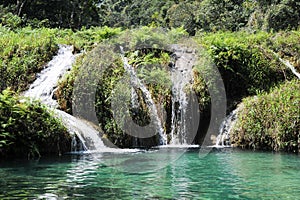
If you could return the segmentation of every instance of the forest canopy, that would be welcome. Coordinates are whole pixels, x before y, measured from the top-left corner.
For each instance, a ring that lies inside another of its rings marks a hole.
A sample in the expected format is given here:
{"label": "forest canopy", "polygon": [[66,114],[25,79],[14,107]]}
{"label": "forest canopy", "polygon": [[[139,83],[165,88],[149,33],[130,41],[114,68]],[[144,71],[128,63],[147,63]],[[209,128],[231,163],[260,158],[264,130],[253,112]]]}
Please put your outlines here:
{"label": "forest canopy", "polygon": [[235,31],[246,28],[278,31],[285,29],[294,29],[298,27],[300,22],[300,2],[296,0],[242,0],[232,1],[226,0],[222,1],[218,0],[198,0],[194,1],[188,0],[168,0],[164,1],[154,0],[146,0],[142,1],[134,0],[88,0],[84,1],[76,0],[51,0],[47,1],[35,0],[3,0],[0,4],[3,6],[0,13],[2,24],[10,17],[8,13],[16,15],[20,18],[20,24],[24,25],[41,26],[67,28],[78,29],[85,27],[97,26],[124,27],[128,28],[142,26],[160,26],[170,28],[184,27],[192,36],[197,31],[211,31],[226,30]]}

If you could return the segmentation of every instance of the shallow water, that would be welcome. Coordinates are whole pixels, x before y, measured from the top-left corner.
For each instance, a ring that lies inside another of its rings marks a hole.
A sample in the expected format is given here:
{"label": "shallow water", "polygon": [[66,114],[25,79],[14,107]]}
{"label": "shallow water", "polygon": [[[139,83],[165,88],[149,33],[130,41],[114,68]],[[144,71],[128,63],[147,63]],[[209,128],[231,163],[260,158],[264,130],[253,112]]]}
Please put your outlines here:
{"label": "shallow water", "polygon": [[20,160],[0,162],[0,199],[119,199],[297,199],[300,195],[300,157],[296,155],[241,151],[231,150],[213,151],[206,155],[200,155],[197,149],[186,151],[182,149],[174,149],[170,148],[153,151],[143,151],[132,153],[100,153],[76,155],[68,155],[58,158],[43,158],[37,161],[24,161]]}

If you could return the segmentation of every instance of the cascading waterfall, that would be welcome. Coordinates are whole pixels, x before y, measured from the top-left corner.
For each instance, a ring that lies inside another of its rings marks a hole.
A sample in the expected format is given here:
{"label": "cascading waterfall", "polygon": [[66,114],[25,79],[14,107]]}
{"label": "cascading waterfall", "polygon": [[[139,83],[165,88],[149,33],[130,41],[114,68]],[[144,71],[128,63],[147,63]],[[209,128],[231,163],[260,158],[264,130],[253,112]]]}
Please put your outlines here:
{"label": "cascading waterfall", "polygon": [[[152,99],[151,94],[146,87],[141,81],[138,77],[133,67],[127,63],[128,61],[123,52],[121,56],[124,64],[124,68],[130,76],[131,83],[133,87],[131,89],[131,106],[133,109],[139,107],[138,97],[136,92],[134,88],[140,88],[140,89],[145,97],[145,100],[151,111],[152,117],[155,121],[157,128],[156,128],[160,135],[160,145],[168,145],[174,146],[181,145],[187,145],[187,127],[188,115],[187,111],[189,104],[189,100],[188,96],[186,92],[193,81],[192,76],[192,69],[194,62],[195,54],[191,49],[180,47],[177,45],[172,45],[171,47],[173,52],[174,52],[173,56],[175,57],[174,66],[173,64],[171,73],[172,87],[172,104],[171,123],[171,127],[170,140],[168,144],[167,137],[162,127],[162,123],[158,115],[157,109],[155,104]],[[137,141],[134,141],[134,145],[137,145]],[[122,46],[121,49],[122,52]]]}
{"label": "cascading waterfall", "polygon": [[[121,48],[122,53],[121,55],[122,61],[123,59],[124,67],[125,71],[130,75],[131,83],[134,87],[139,88],[145,96],[145,99],[146,103],[149,107],[150,108],[151,120],[154,120],[155,126],[156,124],[156,129],[159,134],[160,138],[160,144],[163,145],[167,144],[167,138],[163,128],[162,129],[162,124],[160,118],[159,118],[157,109],[155,104],[150,93],[147,88],[141,81],[138,77],[133,67],[129,64],[127,59],[124,55],[124,53],[122,47]],[[133,91],[132,94],[132,102],[133,106],[139,105],[138,104],[137,99],[137,95],[135,91]],[[134,90],[134,88],[131,89]]]}
{"label": "cascading waterfall", "polygon": [[72,46],[59,45],[58,54],[47,64],[46,68],[39,73],[36,80],[32,83],[27,91],[25,91],[24,96],[30,97],[34,99],[39,99],[43,103],[55,109],[58,105],[57,102],[53,97],[53,95],[57,86],[57,80],[65,74],[67,70],[70,70],[75,60],[76,56],[72,54],[73,48]]}
{"label": "cascading waterfall", "polygon": [[[80,150],[88,151],[86,150],[101,151],[108,149],[104,144],[99,135],[99,133],[94,127],[83,120],[75,117],[57,109],[56,109],[58,104],[53,95],[59,79],[61,77],[65,74],[67,70],[71,69],[72,65],[77,57],[72,53],[73,49],[73,46],[60,45],[58,53],[48,64],[46,68],[39,74],[37,79],[31,85],[29,89],[24,94],[24,96],[29,97],[33,99],[39,99],[43,103],[53,109],[57,117],[61,118],[66,127],[68,128],[69,132],[75,134],[72,142],[73,145],[72,150],[78,150],[78,146],[82,146]],[[79,138],[81,144],[79,145],[76,140],[75,135]]]}
{"label": "cascading waterfall", "polygon": [[221,125],[219,130],[219,134],[216,139],[216,143],[215,146],[218,147],[230,147],[230,133],[233,126],[237,119],[237,115],[239,108],[237,108],[231,112],[224,120]]}
{"label": "cascading waterfall", "polygon": [[194,62],[194,58],[193,51],[184,48],[174,47],[174,55],[176,60],[173,66],[171,74],[172,84],[173,84],[172,89],[172,103],[171,134],[171,138],[170,145],[187,145],[186,136],[188,130],[186,126],[187,122],[187,112],[189,101],[186,91],[189,85],[192,81],[192,69]]}

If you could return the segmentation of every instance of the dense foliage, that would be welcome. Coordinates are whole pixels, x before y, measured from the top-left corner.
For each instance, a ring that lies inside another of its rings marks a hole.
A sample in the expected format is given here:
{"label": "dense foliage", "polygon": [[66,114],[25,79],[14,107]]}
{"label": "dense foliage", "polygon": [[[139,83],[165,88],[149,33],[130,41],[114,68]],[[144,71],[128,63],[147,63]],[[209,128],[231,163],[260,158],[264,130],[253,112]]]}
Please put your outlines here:
{"label": "dense foliage", "polygon": [[[152,25],[157,25],[170,28],[183,27],[192,35],[197,31],[206,31],[229,30],[234,31],[246,28],[273,30],[293,29],[299,27],[300,11],[300,3],[296,0],[272,0],[268,1],[264,0],[240,0],[236,1],[202,0],[193,1],[189,0],[165,0],[167,1],[151,0],[140,1],[136,0],[90,0],[86,1],[72,0],[67,0],[63,1],[59,0],[43,1],[21,0],[5,0],[1,3],[6,9],[2,11],[5,16],[1,21],[23,25],[57,27],[80,29],[81,27],[102,26],[106,25],[112,27],[133,27]],[[15,21],[6,19],[12,18],[11,14],[20,17]]]}
{"label": "dense foliage", "polygon": [[293,81],[287,82],[275,88],[269,93],[261,93],[256,96],[247,98],[243,100],[239,114],[238,119],[233,132],[231,135],[231,140],[234,145],[240,147],[261,150],[272,150],[276,151],[283,150],[291,152],[299,152],[300,146],[299,138],[300,134],[300,80],[295,80]]}
{"label": "dense foliage", "polygon": [[[274,34],[263,32],[252,34],[242,31],[240,32],[224,32],[201,34],[197,37],[198,41],[206,48],[214,63],[218,68],[224,81],[228,103],[230,109],[244,97],[255,94],[260,91],[267,91],[273,86],[286,79],[290,79],[292,76],[289,69],[282,65],[276,58],[272,50],[275,46],[270,46],[269,43],[279,43],[279,40],[283,41],[292,40],[293,37],[289,37],[283,38]],[[284,50],[281,51],[289,51],[289,49],[294,49],[295,46],[299,45],[299,41],[294,38],[294,43],[291,48],[280,45]],[[276,47],[273,51],[279,51]],[[197,89],[197,84],[194,88]],[[197,92],[200,93],[201,89]]]}
{"label": "dense foliage", "polygon": [[4,90],[0,95],[0,154],[1,158],[14,156],[15,157],[25,157],[32,158],[47,154],[59,154],[70,151],[71,137],[66,129],[58,119],[54,118],[47,108],[38,102],[31,102],[28,100],[18,96],[9,90]]}
{"label": "dense foliage", "polygon": [[50,60],[56,51],[57,47],[54,42],[51,34],[47,30],[34,31],[29,28],[23,30],[15,33],[4,28],[0,27],[1,38],[0,39],[0,72],[1,80],[0,91],[10,87],[15,90],[23,90],[27,87],[29,82],[32,82],[35,78],[35,73],[39,72],[43,67],[46,61]]}
{"label": "dense foliage", "polygon": [[97,4],[95,4],[99,1],[91,0],[86,1],[72,0],[63,1],[59,0],[43,1],[21,0],[4,0],[1,4],[7,8],[11,12],[21,18],[22,18],[22,24],[37,26],[41,25],[53,27],[78,28],[89,25],[95,25],[99,19]]}

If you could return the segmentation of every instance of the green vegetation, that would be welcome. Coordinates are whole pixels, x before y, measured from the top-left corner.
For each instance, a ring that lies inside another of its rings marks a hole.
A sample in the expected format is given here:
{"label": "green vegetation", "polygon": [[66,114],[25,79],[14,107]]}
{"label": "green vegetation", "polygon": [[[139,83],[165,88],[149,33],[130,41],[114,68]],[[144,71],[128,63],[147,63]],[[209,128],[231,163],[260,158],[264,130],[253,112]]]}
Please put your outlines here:
{"label": "green vegetation", "polygon": [[[244,97],[255,94],[260,91],[268,91],[273,86],[287,79],[291,79],[292,76],[289,69],[288,69],[279,62],[272,51],[273,46],[269,46],[269,43],[278,43],[277,39],[284,39],[278,37],[274,34],[263,32],[259,32],[255,34],[251,34],[243,31],[239,32],[224,32],[200,34],[197,38],[199,43],[203,45],[207,49],[210,56],[214,63],[218,68],[222,76],[226,91],[229,109],[233,107]],[[290,38],[286,36],[285,40],[290,40]],[[295,44],[299,44],[298,40]],[[286,49],[282,44],[282,48]],[[195,82],[199,84],[199,80]],[[195,90],[199,93],[202,92]]]}
{"label": "green vegetation", "polygon": [[[187,35],[194,36],[193,41],[206,50],[203,60],[195,66],[193,72],[194,78],[193,87],[198,97],[202,120],[201,129],[209,123],[210,98],[206,82],[203,78],[203,74],[213,78],[213,74],[207,70],[205,65],[212,60],[221,74],[226,89],[228,112],[244,99],[245,109],[241,114],[243,121],[237,124],[236,130],[242,130],[240,133],[236,132],[232,142],[239,146],[243,146],[248,148],[298,151],[298,144],[295,138],[295,127],[299,129],[299,114],[293,100],[299,98],[298,92],[292,99],[285,99],[284,96],[292,95],[289,89],[297,87],[298,82],[293,80],[293,74],[278,60],[277,56],[288,60],[300,71],[300,23],[300,3],[295,0],[240,0],[236,1],[202,0],[198,1],[184,0],[147,0],[143,1],[131,0],[82,1],[68,0],[35,1],[27,0],[5,0],[0,3],[0,81],[1,103],[0,110],[11,110],[1,118],[0,145],[0,154],[16,154],[21,152],[32,157],[41,154],[40,144],[51,139],[57,143],[57,134],[47,136],[48,130],[58,133],[62,128],[39,103],[20,102],[17,92],[23,92],[58,50],[58,44],[74,45],[74,52],[83,51],[73,69],[60,81],[56,96],[62,110],[72,113],[72,97],[74,86],[79,74],[85,78],[93,78],[96,82],[82,82],[82,87],[98,86],[95,96],[96,114],[107,139],[121,147],[130,147],[134,138],[128,135],[118,127],[111,110],[112,98],[116,87],[121,87],[125,100],[130,92],[125,85],[118,85],[125,73],[120,55],[114,56],[115,44],[126,46],[125,53],[140,78],[147,86],[157,104],[167,111],[166,122],[163,126],[166,132],[170,133],[170,113],[171,95],[168,69],[173,59],[167,45],[176,43]],[[141,91],[136,91],[140,103],[139,107],[127,113],[137,124],[146,125],[149,121],[149,111]],[[44,123],[40,130],[25,133],[22,128],[34,123],[35,111]],[[292,104],[279,112],[283,116],[264,118],[268,109],[281,109],[278,103]],[[154,137],[143,141],[140,145],[149,146],[154,145],[158,138]],[[257,113],[254,121],[251,115],[242,114],[249,111]],[[284,115],[284,111],[296,117],[296,121]],[[85,73],[85,68],[95,66],[95,62],[98,66]],[[253,101],[245,97],[258,95]],[[167,31],[163,32],[155,27],[164,27]],[[266,126],[260,123],[272,123],[276,125]],[[241,136],[242,132],[252,137]],[[254,103],[261,100],[262,105]],[[48,152],[54,151],[53,145]],[[277,100],[271,98],[278,95]],[[8,92],[7,88],[15,92]],[[199,130],[198,135],[203,133]]]}
{"label": "green vegetation", "polygon": [[46,107],[38,102],[32,102],[17,95],[13,92],[9,90],[4,90],[0,95],[0,154],[1,158],[10,157],[25,157],[32,158],[47,154],[59,154],[70,151],[71,137],[66,129],[58,119],[55,119]]}
{"label": "green vegetation", "polygon": [[231,135],[231,140],[234,145],[240,147],[261,150],[269,150],[278,151],[282,150],[290,152],[299,152],[300,146],[299,138],[300,134],[300,80],[292,80],[294,81],[289,81],[277,87],[273,88],[270,93],[261,93],[256,96],[243,99],[237,122]]}
{"label": "green vegetation", "polygon": [[[83,27],[101,26],[118,27],[124,27],[129,28],[143,26],[160,26],[172,28],[184,27],[192,36],[198,31],[213,31],[226,30],[235,31],[247,28],[280,31],[278,30],[294,29],[299,26],[300,12],[300,3],[296,0],[238,0],[234,1],[204,0],[195,1],[189,0],[168,0],[164,1],[154,0],[146,0],[142,1],[134,0],[90,0],[86,1],[70,0],[61,1],[59,0],[43,1],[39,0],[34,1],[22,0],[4,0],[0,5],[5,6],[1,13],[5,16],[2,20],[4,23],[12,25],[12,28],[17,25],[37,27],[45,26],[50,27],[72,28],[77,30]],[[12,17],[13,14],[19,18]],[[18,20],[11,20],[13,18]]]}
{"label": "green vegetation", "polygon": [[27,89],[28,83],[32,82],[35,78],[35,73],[39,72],[43,67],[46,61],[50,60],[55,53],[57,49],[57,47],[53,41],[52,35],[46,30],[33,30],[29,28],[23,29],[17,33],[8,30],[0,26],[1,39],[0,37],[0,60],[1,82],[0,91],[10,87],[15,90],[22,90]]}

